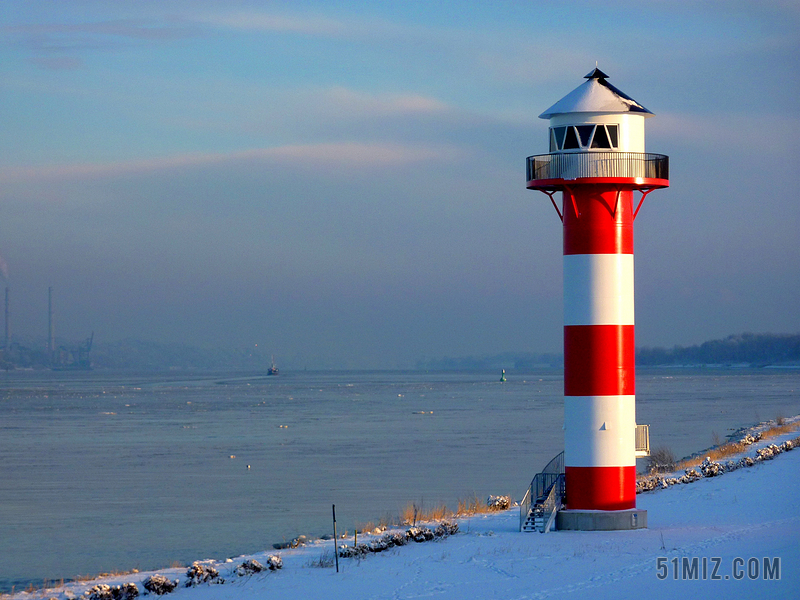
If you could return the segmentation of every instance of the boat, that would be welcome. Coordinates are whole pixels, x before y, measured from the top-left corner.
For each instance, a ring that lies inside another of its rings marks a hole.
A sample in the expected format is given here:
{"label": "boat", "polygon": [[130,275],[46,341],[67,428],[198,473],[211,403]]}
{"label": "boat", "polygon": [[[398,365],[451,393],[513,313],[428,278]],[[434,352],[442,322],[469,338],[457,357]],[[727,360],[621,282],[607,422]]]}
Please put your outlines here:
{"label": "boat", "polygon": [[271,365],[268,370],[267,374],[271,376],[276,376],[280,373],[275,363],[274,359],[274,355],[273,354]]}

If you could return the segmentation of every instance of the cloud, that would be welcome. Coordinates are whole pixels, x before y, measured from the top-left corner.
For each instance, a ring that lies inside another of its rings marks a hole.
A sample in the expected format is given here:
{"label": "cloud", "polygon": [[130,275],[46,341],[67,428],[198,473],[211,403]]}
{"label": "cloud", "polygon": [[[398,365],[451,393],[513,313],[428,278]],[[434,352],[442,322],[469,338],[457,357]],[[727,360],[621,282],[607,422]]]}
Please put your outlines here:
{"label": "cloud", "polygon": [[48,180],[99,178],[154,171],[252,161],[263,161],[319,168],[342,168],[357,169],[389,167],[421,162],[440,161],[455,161],[463,155],[463,151],[455,146],[441,145],[422,145],[387,143],[338,142],[340,143],[327,143],[288,145],[271,148],[258,148],[229,153],[196,153],[175,155],[159,158],[101,163],[86,163],[32,167],[0,167],[0,182],[7,184]]}
{"label": "cloud", "polygon": [[416,94],[395,94],[391,93],[371,94],[356,91],[341,86],[327,89],[322,94],[322,102],[335,105],[338,109],[353,113],[376,115],[397,115],[413,113],[437,113],[449,109],[448,105],[434,98]]}
{"label": "cloud", "polygon": [[233,13],[208,15],[198,18],[197,21],[233,29],[295,33],[318,36],[339,36],[352,28],[344,22],[321,16],[292,16],[255,12],[238,11]]}
{"label": "cloud", "polygon": [[89,50],[94,51],[110,51],[131,45],[132,41],[145,42],[162,42],[200,36],[200,28],[195,24],[179,19],[119,19],[113,20],[79,23],[19,24],[0,27],[0,33],[16,40],[18,45],[33,53],[29,62],[43,69],[50,70],[76,69],[83,66],[83,62],[72,55],[78,52]]}
{"label": "cloud", "polygon": [[83,60],[75,57],[59,56],[36,56],[28,59],[28,62],[46,70],[75,70],[84,65]]}
{"label": "cloud", "polygon": [[[723,149],[747,153],[758,152],[785,152],[794,147],[800,126],[800,119],[783,114],[778,115],[724,112],[716,112],[704,115],[669,113],[660,113],[647,124],[648,133],[662,138],[689,144],[702,148],[719,150]],[[735,144],[735,148],[730,145]]]}
{"label": "cloud", "polygon": [[79,34],[79,40],[84,35],[89,34],[95,36],[109,36],[150,40],[172,40],[195,36],[198,32],[197,27],[181,20],[124,19],[84,23],[60,23],[13,25],[2,27],[1,30],[7,33],[27,36],[30,40],[39,40],[43,43],[49,40],[58,39],[68,39]]}

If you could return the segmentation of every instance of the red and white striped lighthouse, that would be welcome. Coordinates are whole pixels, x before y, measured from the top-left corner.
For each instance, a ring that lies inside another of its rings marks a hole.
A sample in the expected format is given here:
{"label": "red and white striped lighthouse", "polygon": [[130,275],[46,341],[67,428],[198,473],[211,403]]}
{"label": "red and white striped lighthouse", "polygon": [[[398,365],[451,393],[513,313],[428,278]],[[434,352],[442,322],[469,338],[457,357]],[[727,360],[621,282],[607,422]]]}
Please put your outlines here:
{"label": "red and white striped lighthouse", "polygon": [[[565,451],[564,456],[566,513],[635,510],[636,458],[633,223],[645,197],[650,191],[668,186],[668,156],[644,153],[645,118],[653,116],[649,110],[607,82],[607,75],[596,68],[586,76],[586,81],[539,116],[549,120],[549,153],[527,158],[527,188],[546,192],[563,222]],[[570,527],[559,514],[559,528],[618,529],[611,518],[597,526],[580,519]],[[560,209],[553,197],[560,190],[563,196]],[[646,526],[646,518],[634,522],[634,527]]]}

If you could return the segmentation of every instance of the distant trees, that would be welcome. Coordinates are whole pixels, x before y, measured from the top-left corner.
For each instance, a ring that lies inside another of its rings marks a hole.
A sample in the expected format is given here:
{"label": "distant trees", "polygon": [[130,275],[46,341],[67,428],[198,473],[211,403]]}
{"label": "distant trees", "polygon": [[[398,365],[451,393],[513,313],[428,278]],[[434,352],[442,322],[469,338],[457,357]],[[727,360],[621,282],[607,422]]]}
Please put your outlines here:
{"label": "distant trees", "polygon": [[[757,367],[785,364],[800,364],[800,334],[762,334],[744,333],[687,347],[677,346],[672,348],[644,347],[636,349],[636,362],[637,366],[731,364],[747,364]],[[423,370],[452,370],[479,371],[511,369],[524,371],[550,367],[559,368],[563,366],[563,356],[558,354],[544,354],[507,352],[493,355],[458,357],[448,357],[418,361],[416,368]]]}
{"label": "distant trees", "polygon": [[707,341],[701,344],[687,347],[676,346],[671,349],[659,348],[639,348],[636,352],[636,364],[642,366],[709,364],[737,364],[746,363],[755,366],[796,363],[800,361],[800,334],[762,334],[745,333],[729,336],[723,339]]}

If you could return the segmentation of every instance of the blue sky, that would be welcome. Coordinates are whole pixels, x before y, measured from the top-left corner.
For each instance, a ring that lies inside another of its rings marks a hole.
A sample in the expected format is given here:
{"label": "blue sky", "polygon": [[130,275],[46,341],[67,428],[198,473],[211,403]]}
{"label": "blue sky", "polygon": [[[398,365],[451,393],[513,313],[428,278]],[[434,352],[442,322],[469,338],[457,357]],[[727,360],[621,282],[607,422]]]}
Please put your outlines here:
{"label": "blue sky", "polygon": [[636,222],[636,320],[638,345],[686,345],[743,331],[789,333],[800,331],[800,223],[796,184],[800,130],[800,8],[794,2],[401,2],[8,2],[0,6],[0,245],[12,301],[12,334],[45,336],[48,285],[54,287],[57,335],[78,340],[94,330],[99,342],[128,338],[269,348],[288,366],[403,367],[421,358],[514,351],[561,350],[561,225],[546,196],[525,189],[524,157],[547,151],[547,123],[536,116],[580,84],[596,62],[614,84],[656,113],[647,123],[647,150],[671,156],[671,188],[649,195]]}

